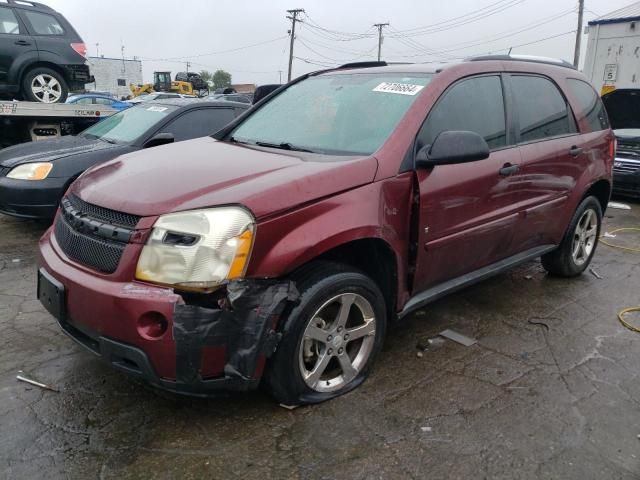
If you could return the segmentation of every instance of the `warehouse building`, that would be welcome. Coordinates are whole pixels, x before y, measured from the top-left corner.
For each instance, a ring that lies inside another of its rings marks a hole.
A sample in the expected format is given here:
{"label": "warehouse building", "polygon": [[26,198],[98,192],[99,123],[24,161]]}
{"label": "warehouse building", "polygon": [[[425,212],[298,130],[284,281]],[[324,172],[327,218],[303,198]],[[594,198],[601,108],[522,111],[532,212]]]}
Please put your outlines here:
{"label": "warehouse building", "polygon": [[90,57],[88,59],[91,71],[95,78],[95,83],[86,85],[86,89],[104,92],[109,92],[118,98],[125,97],[131,94],[129,87],[130,82],[136,85],[143,83],[142,78],[142,65],[141,61],[136,59],[108,58],[102,56],[100,57]]}
{"label": "warehouse building", "polygon": [[613,89],[626,88],[640,88],[640,2],[636,2],[630,5],[602,16],[588,23],[587,30],[588,35],[587,52],[584,67],[584,73],[599,92],[604,93]]}

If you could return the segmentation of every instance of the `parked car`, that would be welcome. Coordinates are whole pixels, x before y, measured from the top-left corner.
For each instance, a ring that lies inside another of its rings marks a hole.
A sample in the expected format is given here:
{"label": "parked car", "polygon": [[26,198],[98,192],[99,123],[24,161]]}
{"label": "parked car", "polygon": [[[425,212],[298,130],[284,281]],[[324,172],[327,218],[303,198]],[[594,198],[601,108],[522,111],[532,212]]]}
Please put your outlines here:
{"label": "parked car", "polygon": [[108,106],[115,109],[120,110],[131,107],[131,103],[120,101],[110,96],[101,94],[86,93],[84,94],[73,95],[68,97],[65,103],[69,104],[90,105],[99,105]]}
{"label": "parked car", "polygon": [[46,103],[64,103],[70,91],[83,89],[85,84],[93,82],[86,60],[86,45],[71,25],[61,14],[42,4],[30,1],[8,0],[0,5],[0,94],[9,95],[21,94],[24,100]]}
{"label": "parked car", "polygon": [[183,94],[168,92],[155,92],[153,93],[140,95],[131,99],[125,101],[130,104],[136,104],[144,102],[159,100],[173,99],[182,98],[198,98],[194,96],[188,96]]}
{"label": "parked car", "polygon": [[640,197],[640,89],[617,89],[602,97],[605,106],[610,118],[612,127],[617,138],[617,148],[613,171],[613,190],[614,194],[638,198]]}
{"label": "parked car", "polygon": [[569,278],[584,272],[594,254],[611,189],[614,137],[599,99],[589,104],[580,92],[589,86],[582,74],[564,62],[498,56],[467,61],[438,70],[425,65],[382,64],[371,68],[346,67],[303,75],[213,136],[127,155],[91,169],[70,186],[53,226],[40,241],[39,297],[66,333],[113,366],[165,389],[185,393],[254,389],[262,379],[278,401],[288,405],[319,402],[350,391],[364,381],[378,355],[390,320],[404,317],[443,295],[540,256],[548,273]]}
{"label": "parked car", "polygon": [[208,96],[208,99],[211,100],[230,101],[250,104],[252,102],[250,96],[243,94],[213,94]]}
{"label": "parked car", "polygon": [[207,135],[217,131],[247,109],[246,105],[227,102],[207,102],[185,99],[170,99],[135,106],[108,117],[77,135],[21,144],[0,150],[0,212],[19,217],[48,219],[53,217],[63,194],[73,180],[89,167],[131,152],[167,143],[177,142]]}

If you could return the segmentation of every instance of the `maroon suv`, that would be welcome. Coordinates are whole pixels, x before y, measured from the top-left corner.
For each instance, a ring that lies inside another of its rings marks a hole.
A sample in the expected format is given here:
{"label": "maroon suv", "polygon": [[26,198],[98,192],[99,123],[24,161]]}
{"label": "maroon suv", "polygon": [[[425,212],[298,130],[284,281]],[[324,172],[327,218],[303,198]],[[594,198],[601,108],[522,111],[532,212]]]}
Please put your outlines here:
{"label": "maroon suv", "polygon": [[550,274],[571,277],[585,271],[594,254],[610,192],[615,142],[601,101],[582,75],[562,61],[485,57],[435,70],[423,65],[357,65],[309,74],[277,90],[213,138],[208,137],[129,154],[88,171],[74,183],[62,201],[54,224],[41,240],[38,296],[70,336],[117,368],[171,391],[195,394],[255,388],[262,380],[279,401],[289,404],[321,401],[352,390],[364,380],[380,350],[389,320],[405,316],[444,295],[538,256]]}

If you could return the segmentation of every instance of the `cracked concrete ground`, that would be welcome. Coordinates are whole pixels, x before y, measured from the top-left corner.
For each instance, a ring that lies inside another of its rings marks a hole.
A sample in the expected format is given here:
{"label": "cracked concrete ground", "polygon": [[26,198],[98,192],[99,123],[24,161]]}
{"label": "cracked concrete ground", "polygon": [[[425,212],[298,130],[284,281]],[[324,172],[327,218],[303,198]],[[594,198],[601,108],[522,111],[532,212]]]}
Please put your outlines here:
{"label": "cracked concrete ground", "polygon": [[[0,478],[100,478],[109,479],[164,478],[321,479],[407,478],[640,479],[640,335],[623,328],[616,319],[617,310],[640,304],[640,254],[599,246],[593,265],[602,280],[589,273],[572,280],[548,278],[537,261],[443,299],[406,321],[391,327],[383,352],[369,380],[357,391],[321,405],[285,410],[262,393],[207,400],[185,398],[161,393],[108,368],[63,335],[54,321],[35,299],[35,244],[45,227],[39,224],[0,216]],[[471,348],[447,341],[417,357],[416,342],[424,342],[449,327],[479,339]],[[634,203],[632,211],[608,210],[605,227],[640,226],[640,205]],[[57,394],[15,381],[19,370],[60,390]],[[640,234],[626,233],[614,240],[623,245],[640,247]]]}

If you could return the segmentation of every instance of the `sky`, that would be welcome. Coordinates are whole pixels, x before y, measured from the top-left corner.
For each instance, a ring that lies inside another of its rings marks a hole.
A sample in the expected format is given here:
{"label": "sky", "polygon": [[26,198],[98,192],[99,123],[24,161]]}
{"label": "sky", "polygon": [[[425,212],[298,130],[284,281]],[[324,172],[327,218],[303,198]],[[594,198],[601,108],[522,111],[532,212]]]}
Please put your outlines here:
{"label": "sky", "polygon": [[[551,56],[573,61],[577,15],[577,0],[355,0],[235,0],[231,3],[212,0],[183,0],[179,2],[158,0],[40,0],[65,15],[85,41],[90,55],[121,58],[123,45],[125,58],[139,57],[142,61],[144,81],[152,81],[154,70],[176,72],[186,70],[186,61],[191,62],[190,71],[223,69],[231,73],[233,83],[265,84],[286,81],[288,62],[290,21],[285,10],[301,8],[305,10],[297,24],[294,49],[293,77],[315,70],[352,61],[377,60],[378,37],[374,23],[390,23],[383,30],[382,59],[387,61],[432,62],[452,61],[471,55],[489,53],[507,53],[512,46],[512,53]],[[585,22],[630,4],[632,0],[585,0]],[[582,60],[588,36],[582,35]]]}

